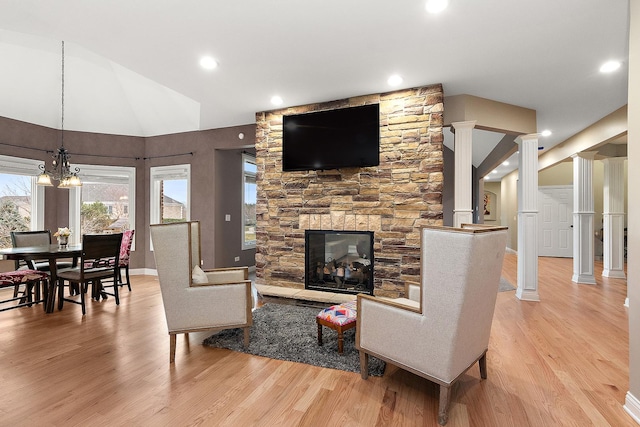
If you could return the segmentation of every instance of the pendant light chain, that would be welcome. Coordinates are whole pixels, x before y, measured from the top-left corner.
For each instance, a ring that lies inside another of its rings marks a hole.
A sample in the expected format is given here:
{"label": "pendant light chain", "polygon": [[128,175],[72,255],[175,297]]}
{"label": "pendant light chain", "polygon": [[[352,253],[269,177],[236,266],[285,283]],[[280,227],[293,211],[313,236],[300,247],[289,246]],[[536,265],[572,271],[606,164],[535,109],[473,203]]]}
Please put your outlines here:
{"label": "pendant light chain", "polygon": [[62,70],[61,74],[62,78],[61,87],[61,146],[64,147],[64,108],[65,76],[65,58],[64,45],[64,41],[62,41]]}

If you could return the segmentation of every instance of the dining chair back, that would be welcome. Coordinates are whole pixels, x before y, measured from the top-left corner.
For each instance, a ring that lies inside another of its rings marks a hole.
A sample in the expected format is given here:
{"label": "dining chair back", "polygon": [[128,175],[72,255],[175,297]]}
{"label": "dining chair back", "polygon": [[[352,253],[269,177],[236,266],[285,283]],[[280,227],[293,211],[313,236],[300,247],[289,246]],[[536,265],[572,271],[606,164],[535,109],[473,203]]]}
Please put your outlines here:
{"label": "dining chair back", "polygon": [[[81,260],[78,267],[58,272],[58,308],[62,309],[64,300],[81,305],[83,316],[86,312],[85,296],[90,282],[92,285],[92,295],[93,299],[107,298],[107,294],[115,297],[116,302],[119,306],[119,297],[117,279],[118,275],[120,247],[123,233],[115,234],[87,234],[83,236]],[[79,300],[64,297],[64,281],[69,281],[69,288],[73,290],[73,285],[78,285]],[[113,288],[112,294],[106,291],[107,286]],[[102,280],[108,280],[112,285],[108,286]]]}
{"label": "dining chair back", "polygon": [[[50,245],[52,242],[51,234],[50,230],[38,230],[36,231],[13,231],[10,233],[13,248],[18,248],[36,246],[43,246]],[[16,269],[28,269],[49,272],[49,261],[45,259],[42,260],[36,260],[16,261]],[[58,269],[72,267],[73,263],[72,261],[58,260],[56,264]]]}
{"label": "dining chair back", "polygon": [[[118,283],[120,287],[126,285],[131,292],[130,275],[129,273],[130,255],[135,230],[125,230],[122,235],[122,239],[120,249],[119,260],[118,279]],[[126,282],[123,282],[122,277],[122,272],[123,268],[125,271]]]}

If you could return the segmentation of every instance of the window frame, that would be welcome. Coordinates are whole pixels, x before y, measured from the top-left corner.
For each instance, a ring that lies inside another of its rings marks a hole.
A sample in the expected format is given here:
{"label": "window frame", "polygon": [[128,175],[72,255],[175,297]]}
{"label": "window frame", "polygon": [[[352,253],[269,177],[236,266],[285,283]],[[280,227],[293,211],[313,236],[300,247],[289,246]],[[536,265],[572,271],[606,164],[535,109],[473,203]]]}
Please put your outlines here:
{"label": "window frame", "polygon": [[[175,179],[187,179],[186,221],[190,221],[191,217],[191,164],[178,164],[180,165],[160,166],[150,167],[150,225],[156,224],[160,224],[160,181]],[[153,251],[153,246],[150,239],[150,250]]]}
{"label": "window frame", "polygon": [[[72,166],[77,166],[81,172],[80,177],[82,180],[82,174],[104,177],[106,183],[111,178],[126,178],[129,186],[128,199],[129,200],[128,209],[129,224],[130,228],[135,230],[136,224],[136,208],[135,204],[136,196],[136,168],[127,166],[84,165],[78,164]],[[80,212],[81,198],[81,187],[73,187],[69,189],[69,227],[72,232],[69,242],[72,244],[77,244],[81,243],[81,216]],[[135,251],[135,233],[134,235],[131,251]]]}
{"label": "window frame", "polygon": [[[250,250],[256,248],[256,240],[252,241],[254,242],[247,243],[245,239],[245,226],[246,228],[245,220],[246,216],[245,215],[245,187],[247,180],[247,176],[252,176],[254,181],[257,187],[257,180],[256,178],[257,172],[245,171],[245,163],[251,163],[256,166],[257,170],[256,156],[251,155],[247,153],[242,153],[242,162],[241,166],[242,172],[242,182],[241,189],[242,187],[241,208],[241,244],[242,250]],[[256,191],[257,194],[257,188]]]}
{"label": "window frame", "polygon": [[30,230],[44,230],[45,194],[45,187],[36,185],[40,165],[44,165],[43,161],[4,155],[0,155],[0,169],[3,174],[14,175],[31,176],[31,212]]}

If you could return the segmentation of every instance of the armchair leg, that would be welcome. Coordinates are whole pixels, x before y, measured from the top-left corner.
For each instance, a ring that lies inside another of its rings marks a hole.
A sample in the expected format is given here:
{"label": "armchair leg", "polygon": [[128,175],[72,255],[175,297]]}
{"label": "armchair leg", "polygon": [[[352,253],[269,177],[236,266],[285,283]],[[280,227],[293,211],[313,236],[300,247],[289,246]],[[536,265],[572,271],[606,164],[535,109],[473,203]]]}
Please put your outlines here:
{"label": "armchair leg", "polygon": [[249,346],[250,330],[249,326],[244,328],[244,346],[245,348]]}
{"label": "armchair leg", "polygon": [[451,388],[448,386],[441,385],[439,393],[439,406],[438,419],[438,423],[443,426],[447,424],[448,420],[448,414],[450,394]]}
{"label": "armchair leg", "polygon": [[478,360],[479,364],[480,374],[482,379],[487,379],[487,374],[486,355],[486,351],[481,358]]}
{"label": "armchair leg", "polygon": [[361,350],[362,351],[359,351],[360,360],[360,364],[361,378],[365,380],[368,378],[368,359],[369,355]]}
{"label": "armchair leg", "polygon": [[170,363],[174,363],[175,362],[176,342],[176,334],[174,333],[170,333]]}

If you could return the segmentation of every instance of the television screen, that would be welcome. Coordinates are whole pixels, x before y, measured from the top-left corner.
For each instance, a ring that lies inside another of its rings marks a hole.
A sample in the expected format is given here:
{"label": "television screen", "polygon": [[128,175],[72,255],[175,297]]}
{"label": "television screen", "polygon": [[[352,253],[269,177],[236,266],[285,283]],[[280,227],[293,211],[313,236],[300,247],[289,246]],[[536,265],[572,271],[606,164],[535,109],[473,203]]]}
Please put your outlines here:
{"label": "television screen", "polygon": [[362,106],[294,115],[283,116],[283,171],[318,170],[336,169],[350,167],[360,167],[377,166],[379,162],[379,104],[371,104]]}

